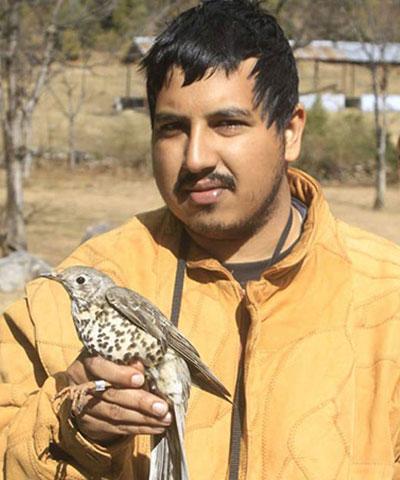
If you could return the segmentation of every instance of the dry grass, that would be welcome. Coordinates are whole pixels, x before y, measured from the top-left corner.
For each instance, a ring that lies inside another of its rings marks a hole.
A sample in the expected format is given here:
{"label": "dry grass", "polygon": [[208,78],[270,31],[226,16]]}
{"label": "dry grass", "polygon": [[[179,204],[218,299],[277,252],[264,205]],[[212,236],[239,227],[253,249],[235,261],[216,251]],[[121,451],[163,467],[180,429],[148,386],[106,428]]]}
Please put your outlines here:
{"label": "dry grass", "polygon": [[326,197],[329,202],[334,215],[354,225],[382,236],[400,245],[400,187],[389,188],[386,197],[386,208],[382,211],[375,211],[371,209],[375,197],[375,193],[373,187],[325,187],[324,190]]}
{"label": "dry grass", "polygon": [[153,179],[147,178],[140,179],[132,170],[123,170],[105,173],[82,171],[72,174],[65,170],[50,171],[39,171],[28,183],[25,190],[27,210],[32,212],[27,229],[29,249],[54,265],[74,249],[78,244],[88,226],[106,222],[116,226],[140,211],[155,208],[161,204],[161,199],[156,190]]}

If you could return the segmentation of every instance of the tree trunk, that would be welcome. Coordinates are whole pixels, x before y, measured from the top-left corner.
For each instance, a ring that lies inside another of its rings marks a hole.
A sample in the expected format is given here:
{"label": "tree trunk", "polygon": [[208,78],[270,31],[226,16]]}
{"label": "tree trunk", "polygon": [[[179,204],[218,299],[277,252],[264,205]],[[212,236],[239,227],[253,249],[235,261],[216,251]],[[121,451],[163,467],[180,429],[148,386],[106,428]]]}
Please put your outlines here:
{"label": "tree trunk", "polygon": [[69,126],[68,131],[68,135],[69,161],[69,165],[71,170],[74,170],[76,166],[76,159],[75,138],[75,117],[74,115],[70,115],[68,121],[69,119],[68,126]]}
{"label": "tree trunk", "polygon": [[400,187],[400,135],[399,135],[396,146],[397,148],[397,180]]}
{"label": "tree trunk", "polygon": [[31,175],[33,166],[33,156],[28,144],[24,158],[22,164],[23,162],[23,178],[25,179],[29,179]]}
{"label": "tree trunk", "polygon": [[7,192],[5,225],[6,229],[3,246],[3,251],[7,254],[13,251],[25,250],[27,246],[23,212],[23,159],[25,154],[23,128],[23,117],[18,100],[18,79],[19,73],[15,60],[15,53],[18,46],[19,38],[21,1],[16,0],[8,4],[9,12],[6,27],[7,47],[3,70],[3,85],[6,85],[6,89],[2,90],[2,95],[7,97],[7,102],[2,102],[3,109],[2,118],[4,161],[6,168],[6,178]]}
{"label": "tree trunk", "polygon": [[4,252],[8,254],[14,251],[23,250],[27,249],[26,235],[23,211],[24,204],[23,189],[23,162],[25,150],[20,143],[21,133],[21,127],[15,119],[5,130],[4,141],[4,151],[6,170],[7,193],[6,208],[6,233],[3,248]]}
{"label": "tree trunk", "polygon": [[28,179],[31,175],[33,163],[33,159],[31,147],[32,127],[32,116],[25,116],[22,128],[23,132],[23,143],[25,147],[25,152],[24,157],[22,161],[23,169],[23,178]]}
{"label": "tree trunk", "polygon": [[131,83],[132,85],[131,65],[128,63],[127,62],[126,69],[126,88],[125,95],[126,97],[130,97],[131,95]]}
{"label": "tree trunk", "polygon": [[374,209],[379,210],[383,209],[385,206],[385,199],[387,182],[386,179],[386,133],[384,128],[378,126],[377,131],[377,149],[376,160],[377,164],[376,177],[376,195],[374,203]]}
{"label": "tree trunk", "polygon": [[378,65],[375,63],[371,65],[371,70],[373,83],[374,103],[374,114],[376,138],[376,194],[373,208],[376,210],[382,210],[385,206],[386,184],[387,184],[386,175],[387,170],[386,165],[387,124],[386,117],[386,91],[388,80],[387,76],[388,72],[384,67],[381,80],[379,83],[379,76]]}

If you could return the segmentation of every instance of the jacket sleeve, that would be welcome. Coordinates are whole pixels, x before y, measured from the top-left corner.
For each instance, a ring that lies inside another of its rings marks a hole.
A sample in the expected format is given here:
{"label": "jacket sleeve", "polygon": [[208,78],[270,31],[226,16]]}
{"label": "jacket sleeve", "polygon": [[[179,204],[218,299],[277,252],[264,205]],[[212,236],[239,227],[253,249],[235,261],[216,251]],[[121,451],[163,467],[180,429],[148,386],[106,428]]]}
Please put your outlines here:
{"label": "jacket sleeve", "polygon": [[92,478],[134,478],[130,475],[132,467],[132,443],[130,439],[108,448],[103,447],[90,443],[75,429],[69,417],[65,402],[59,409],[53,400],[55,393],[68,383],[64,372],[49,376],[46,372],[36,348],[35,332],[25,300],[20,300],[9,309],[0,319],[0,447],[3,479],[17,479]]}

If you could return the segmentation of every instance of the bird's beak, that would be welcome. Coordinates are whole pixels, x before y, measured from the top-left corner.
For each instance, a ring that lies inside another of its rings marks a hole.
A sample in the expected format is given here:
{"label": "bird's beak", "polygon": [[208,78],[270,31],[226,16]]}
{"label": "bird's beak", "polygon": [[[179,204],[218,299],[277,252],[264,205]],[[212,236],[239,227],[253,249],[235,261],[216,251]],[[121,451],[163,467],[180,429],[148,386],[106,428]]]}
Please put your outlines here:
{"label": "bird's beak", "polygon": [[55,270],[51,270],[53,271],[46,272],[39,275],[39,277],[41,277],[57,281],[59,281],[59,278],[57,273]]}

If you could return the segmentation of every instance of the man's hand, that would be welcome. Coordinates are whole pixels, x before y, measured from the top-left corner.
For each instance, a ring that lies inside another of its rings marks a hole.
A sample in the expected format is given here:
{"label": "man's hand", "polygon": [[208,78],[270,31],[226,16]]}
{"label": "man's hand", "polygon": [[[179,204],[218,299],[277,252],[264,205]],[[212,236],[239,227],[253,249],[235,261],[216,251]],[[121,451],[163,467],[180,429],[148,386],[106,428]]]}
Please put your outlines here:
{"label": "man's hand", "polygon": [[94,394],[85,407],[81,415],[77,417],[75,423],[83,435],[98,443],[107,444],[127,436],[137,434],[160,434],[170,425],[172,418],[165,401],[143,389],[145,380],[143,375],[144,369],[142,363],[138,362],[130,366],[122,366],[106,360],[98,356],[94,357],[88,357],[82,354],[71,365],[66,371],[72,385],[79,385],[95,379],[103,379],[114,385],[103,392]]}

